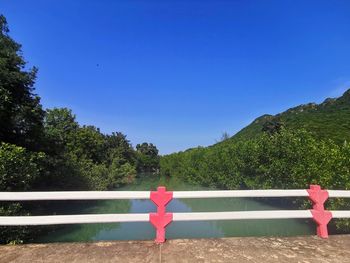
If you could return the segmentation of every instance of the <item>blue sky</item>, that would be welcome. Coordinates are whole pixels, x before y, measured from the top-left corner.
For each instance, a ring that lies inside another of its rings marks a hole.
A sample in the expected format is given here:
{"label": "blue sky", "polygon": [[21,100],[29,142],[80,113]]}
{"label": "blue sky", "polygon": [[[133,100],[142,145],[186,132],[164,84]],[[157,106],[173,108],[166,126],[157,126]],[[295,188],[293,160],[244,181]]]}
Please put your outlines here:
{"label": "blue sky", "polygon": [[263,113],[275,114],[295,105],[310,102],[320,102],[327,97],[339,96],[350,84],[350,1],[268,1],[233,1],[189,1],[131,1],[72,0],[40,1],[0,0],[0,10],[8,19],[12,37],[23,45],[22,49],[27,62],[40,68],[35,90],[41,97],[44,108],[67,107],[73,110],[81,124],[93,124],[106,133],[122,130],[134,144],[146,141],[155,143],[163,154],[201,145],[212,145],[225,130],[232,135]]}

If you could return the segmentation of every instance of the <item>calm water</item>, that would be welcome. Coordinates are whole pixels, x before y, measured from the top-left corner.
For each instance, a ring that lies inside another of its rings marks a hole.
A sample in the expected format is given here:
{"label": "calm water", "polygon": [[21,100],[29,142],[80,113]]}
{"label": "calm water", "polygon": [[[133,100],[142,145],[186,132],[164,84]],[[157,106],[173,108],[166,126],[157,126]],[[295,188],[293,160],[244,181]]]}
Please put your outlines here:
{"label": "calm water", "polygon": [[[314,223],[306,220],[285,219],[281,220],[258,220],[212,221],[172,222],[167,228],[166,237],[170,239],[177,238],[225,237],[242,236],[282,236],[305,235],[314,234],[315,228]],[[48,234],[37,239],[36,242],[55,242],[78,241],[117,240],[141,240],[154,239],[155,233],[153,226],[149,223],[124,223],[102,224],[93,224],[71,225],[60,227]],[[239,198],[221,198],[219,199],[174,199],[167,207],[167,211],[178,212],[235,211],[260,210],[277,210],[282,208],[275,206],[260,202],[253,199]],[[63,205],[58,214],[76,214],[99,213],[145,213],[157,211],[155,206],[150,200],[107,200],[109,201],[87,202],[78,202],[69,207]],[[159,185],[164,185],[171,190],[200,190],[205,188],[191,185],[171,179],[169,180],[163,179],[149,178],[138,180],[135,184],[121,188],[120,190],[147,190],[154,189]],[[289,209],[285,207],[282,209]]]}

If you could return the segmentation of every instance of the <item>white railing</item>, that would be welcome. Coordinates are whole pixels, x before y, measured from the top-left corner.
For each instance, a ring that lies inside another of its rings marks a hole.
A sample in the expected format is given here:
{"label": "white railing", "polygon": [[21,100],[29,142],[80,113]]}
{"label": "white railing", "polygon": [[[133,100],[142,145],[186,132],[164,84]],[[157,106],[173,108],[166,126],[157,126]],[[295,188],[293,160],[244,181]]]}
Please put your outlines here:
{"label": "white railing", "polygon": [[[150,199],[150,191],[51,191],[49,192],[0,192],[0,201],[27,201],[50,200],[106,200],[129,199]],[[182,198],[211,198],[240,197],[308,197],[309,193],[304,189],[301,190],[290,189],[286,190],[224,190],[202,191],[173,191],[173,198],[181,199]],[[350,198],[350,190],[327,190],[330,198],[337,197]]]}
{"label": "white railing", "polygon": [[[100,223],[129,222],[151,222],[157,230],[156,242],[164,242],[165,238],[165,229],[166,225],[173,221],[245,220],[254,219],[270,219],[313,218],[318,225],[318,235],[322,237],[328,237],[327,224],[331,218],[350,218],[350,211],[325,211],[323,205],[328,197],[346,198],[350,198],[350,191],[342,190],[321,190],[319,186],[314,186],[307,190],[235,190],[213,191],[181,191],[167,192],[165,187],[159,187],[157,192],[141,191],[78,191],[56,192],[0,192],[0,201],[26,201],[49,200],[96,200],[129,199],[151,199],[158,207],[157,213],[111,214],[64,215],[38,216],[0,216],[0,225],[5,226],[71,224]],[[180,213],[165,212],[166,206],[169,201],[174,198],[223,198],[225,197],[308,197],[312,200],[314,205],[312,210],[280,210],[256,211],[214,212]]]}
{"label": "white railing", "polygon": [[50,200],[106,200],[129,199],[150,199],[150,191],[59,191],[55,192],[53,191],[51,192],[0,192],[0,201],[27,201]]}

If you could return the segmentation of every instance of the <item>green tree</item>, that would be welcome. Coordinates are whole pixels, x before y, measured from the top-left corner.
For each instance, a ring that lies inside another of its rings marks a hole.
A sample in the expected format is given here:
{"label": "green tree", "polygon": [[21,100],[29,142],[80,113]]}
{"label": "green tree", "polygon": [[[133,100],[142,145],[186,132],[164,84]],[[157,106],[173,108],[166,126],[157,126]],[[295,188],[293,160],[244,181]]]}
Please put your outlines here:
{"label": "green tree", "polygon": [[[310,184],[320,184],[323,188],[334,189],[350,189],[350,146],[346,143],[339,145],[330,140],[322,140],[316,139],[314,134],[302,129],[298,130],[289,130],[281,128],[279,132],[271,133],[264,133],[254,139],[248,140],[223,142],[207,148],[200,147],[162,157],[160,162],[162,175],[178,177],[190,182],[223,189],[271,189],[275,188],[282,189],[303,189],[308,188]],[[350,209],[350,204],[349,200],[331,200],[327,205],[333,209]],[[350,229],[349,219],[335,223],[342,229]]]}
{"label": "green tree", "polygon": [[[40,162],[45,156],[41,153],[35,153],[27,151],[25,148],[11,144],[5,143],[0,143],[0,191],[24,191],[31,190],[33,182],[40,176]],[[30,230],[26,227],[18,227],[14,228],[4,227],[0,227],[0,243],[16,242],[20,242],[30,235]],[[0,216],[29,215],[24,208],[18,203],[2,202],[4,203],[0,203]]]}
{"label": "green tree", "polygon": [[[37,68],[28,69],[22,56],[20,44],[16,43],[9,35],[9,30],[5,17],[0,14],[0,157],[0,191],[55,190],[104,190],[117,187],[123,184],[134,182],[136,174],[136,152],[124,134],[117,132],[105,136],[96,126],[80,126],[71,110],[66,108],[60,108],[48,109],[45,113],[40,104],[40,97],[34,93],[34,84],[37,72]],[[29,232],[30,228],[0,228],[0,243],[6,243],[14,241],[28,240],[38,233]],[[30,207],[28,204],[21,205],[17,203],[0,203],[0,215],[27,215]],[[154,145],[150,144],[140,155],[145,158],[143,161],[145,169],[155,169],[159,160],[158,151]],[[47,204],[42,201],[35,209],[45,210]]]}
{"label": "green tree", "polygon": [[49,145],[47,150],[58,154],[60,152],[64,151],[67,145],[67,143],[73,140],[73,136],[79,128],[79,124],[76,121],[76,117],[70,109],[64,108],[54,108],[52,109],[47,109],[44,120],[45,135]]}
{"label": "green tree", "polygon": [[72,141],[67,142],[68,150],[73,153],[79,158],[90,159],[96,163],[103,163],[105,155],[104,149],[105,151],[105,138],[98,128],[94,126],[90,125],[88,126],[84,126],[77,129],[73,136]]}
{"label": "green tree", "polygon": [[143,173],[156,172],[159,168],[159,161],[158,150],[155,145],[151,144],[153,143],[148,143],[144,142],[144,143],[136,145],[137,155],[137,168],[139,172]]}
{"label": "green tree", "polygon": [[[37,68],[26,69],[26,63],[22,56],[21,49],[21,45],[15,42],[9,35],[9,30],[7,22],[4,16],[0,14],[0,125],[0,191],[24,191],[33,189],[36,180],[40,180],[42,175],[43,161],[46,155],[41,152],[43,139],[43,122],[44,112],[40,104],[40,97],[34,94],[34,83],[36,78]],[[13,241],[19,242],[29,235],[29,231],[24,227],[18,228],[0,228],[0,242],[5,243]],[[27,214],[26,210],[18,203],[2,203],[0,206],[0,215],[23,215]]]}
{"label": "green tree", "polygon": [[134,182],[134,181],[136,177],[136,171],[135,167],[128,163],[120,164],[117,160],[113,161],[109,169],[109,177],[110,175],[109,182],[109,187],[111,188],[115,188],[121,186],[121,185]]}
{"label": "green tree", "polygon": [[0,124],[0,141],[11,143],[28,148],[30,150],[39,150],[41,146],[41,141],[43,129],[42,123],[44,115],[40,102],[40,97],[34,94],[34,84],[37,72],[37,68],[33,68],[25,71],[26,63],[21,54],[21,45],[17,43],[8,35],[9,31],[6,19],[3,15],[0,15]]}
{"label": "green tree", "polygon": [[22,147],[6,143],[0,143],[0,191],[18,191],[29,190],[34,180],[40,176],[40,161],[46,156],[42,153],[34,153],[26,151],[26,149]]}
{"label": "green tree", "polygon": [[128,162],[133,165],[134,165],[136,160],[135,152],[126,136],[120,132],[114,132],[110,135],[106,135],[105,137],[106,145],[106,162],[110,165],[116,158],[120,164],[124,164],[124,163]]}

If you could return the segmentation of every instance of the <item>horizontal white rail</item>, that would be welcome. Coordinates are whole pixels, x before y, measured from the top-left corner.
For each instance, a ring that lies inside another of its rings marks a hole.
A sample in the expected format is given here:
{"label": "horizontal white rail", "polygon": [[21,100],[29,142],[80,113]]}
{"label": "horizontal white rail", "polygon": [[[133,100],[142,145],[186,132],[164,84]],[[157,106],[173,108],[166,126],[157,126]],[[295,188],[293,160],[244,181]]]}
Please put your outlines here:
{"label": "horizontal white rail", "polygon": [[303,189],[301,190],[236,190],[202,191],[173,191],[173,198],[211,198],[234,197],[308,197],[308,192]]}
{"label": "horizontal white rail", "polygon": [[[49,192],[0,192],[0,201],[22,201],[55,200],[102,200],[125,199],[150,199],[150,191],[55,191],[51,191]],[[304,197],[308,196],[307,190],[225,190],[221,191],[173,191],[173,198],[211,198],[234,197],[298,197],[296,196]]]}
{"label": "horizontal white rail", "polygon": [[[41,216],[0,216],[0,226],[41,225],[72,224],[101,223],[132,222],[149,222],[149,214],[144,213],[142,214],[134,213],[136,214],[105,214],[71,215]],[[312,213],[308,210],[271,210],[267,211],[246,211],[224,212],[208,212],[186,213],[173,213],[173,221],[209,221],[218,220],[267,219],[298,219],[313,218]],[[336,211],[330,211],[333,218],[350,218],[350,211],[334,210]]]}
{"label": "horizontal white rail", "polygon": [[68,215],[46,216],[0,216],[0,225],[4,226],[35,225],[45,225],[68,224],[74,224],[97,223],[104,223],[127,222],[149,222],[149,214],[89,214],[87,215]]}
{"label": "horizontal white rail", "polygon": [[350,211],[348,210],[338,210],[334,211],[329,211],[332,213],[332,217],[335,218],[350,218]]}
{"label": "horizontal white rail", "polygon": [[[23,225],[44,225],[67,224],[103,223],[126,222],[149,222],[149,214],[136,214],[105,214],[71,215],[41,216],[0,216],[0,225],[4,226]],[[249,211],[227,212],[211,212],[189,213],[173,213],[173,221],[190,221],[223,220],[254,219],[276,219],[299,218],[312,218],[312,213],[308,210],[274,210],[272,211]]]}
{"label": "horizontal white rail", "polygon": [[[125,199],[150,199],[150,191],[49,191],[47,192],[0,192],[0,201],[27,201],[34,200],[32,201],[45,200],[102,200]],[[214,198],[237,197],[308,197],[309,195],[305,189],[298,190],[288,189],[286,190],[225,190],[203,191],[173,191],[173,198]],[[329,197],[337,197],[350,198],[350,190],[328,190]]]}
{"label": "horizontal white rail", "polygon": [[327,191],[329,195],[329,197],[346,198],[350,198],[350,190],[327,190]]}
{"label": "horizontal white rail", "polygon": [[274,210],[270,211],[248,211],[226,212],[210,212],[188,213],[173,213],[173,221],[197,221],[218,220],[229,220],[252,219],[279,219],[302,218],[312,218],[312,213],[308,210]]}
{"label": "horizontal white rail", "polygon": [[150,199],[150,191],[60,191],[56,192],[52,191],[49,192],[0,192],[0,201],[19,201],[42,200],[100,200],[123,199]]}

